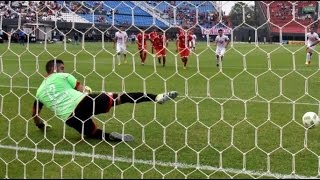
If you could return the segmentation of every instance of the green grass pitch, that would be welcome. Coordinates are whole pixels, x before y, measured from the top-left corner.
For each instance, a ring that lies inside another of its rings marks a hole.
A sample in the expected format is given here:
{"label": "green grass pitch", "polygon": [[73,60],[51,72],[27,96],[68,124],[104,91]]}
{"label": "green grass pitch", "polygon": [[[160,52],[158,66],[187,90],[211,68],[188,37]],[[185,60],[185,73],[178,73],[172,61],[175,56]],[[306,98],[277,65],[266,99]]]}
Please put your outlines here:
{"label": "green grass pitch", "polygon": [[[186,178],[270,178],[291,177],[295,174],[306,178],[317,176],[319,171],[320,135],[318,128],[305,130],[302,125],[301,116],[308,111],[319,112],[320,88],[319,56],[314,52],[311,66],[305,66],[305,47],[296,45],[258,44],[236,44],[228,48],[221,70],[216,67],[214,54],[215,46],[207,47],[205,43],[199,42],[196,51],[190,56],[187,69],[183,70],[181,59],[176,55],[174,42],[169,43],[166,67],[161,67],[149,53],[145,66],[141,65],[135,44],[128,44],[128,64],[113,65],[115,51],[110,43],[97,43],[79,45],[67,44],[66,48],[61,44],[32,44],[28,46],[1,44],[0,49],[0,60],[1,64],[0,81],[0,178]],[[44,64],[54,56],[65,61],[65,71],[72,74],[95,91],[131,92],[138,91],[157,93],[172,90],[179,91],[179,98],[161,105],[152,102],[141,104],[126,104],[114,108],[107,114],[95,117],[98,124],[107,131],[115,131],[129,133],[135,136],[135,142],[112,144],[103,141],[84,139],[74,130],[66,126],[50,112],[44,108],[41,115],[54,128],[44,133],[36,128],[31,117],[31,111],[36,89],[40,84],[45,73]],[[270,60],[266,57],[270,52]]]}

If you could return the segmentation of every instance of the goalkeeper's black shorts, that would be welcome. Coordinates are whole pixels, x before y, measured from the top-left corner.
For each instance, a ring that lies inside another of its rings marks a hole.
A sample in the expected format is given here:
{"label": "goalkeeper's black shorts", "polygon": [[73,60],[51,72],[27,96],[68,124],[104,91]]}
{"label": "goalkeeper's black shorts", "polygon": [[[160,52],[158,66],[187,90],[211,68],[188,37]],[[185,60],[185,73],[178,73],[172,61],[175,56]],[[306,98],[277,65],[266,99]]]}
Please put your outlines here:
{"label": "goalkeeper's black shorts", "polygon": [[75,129],[80,133],[85,135],[88,136],[92,135],[96,130],[97,128],[95,123],[92,119],[93,116],[96,115],[109,112],[110,108],[115,105],[114,104],[114,97],[117,97],[117,94],[109,93],[102,93],[98,94],[94,93],[95,94],[88,94],[78,105],[74,111],[74,112],[69,118],[66,122],[67,125]]}

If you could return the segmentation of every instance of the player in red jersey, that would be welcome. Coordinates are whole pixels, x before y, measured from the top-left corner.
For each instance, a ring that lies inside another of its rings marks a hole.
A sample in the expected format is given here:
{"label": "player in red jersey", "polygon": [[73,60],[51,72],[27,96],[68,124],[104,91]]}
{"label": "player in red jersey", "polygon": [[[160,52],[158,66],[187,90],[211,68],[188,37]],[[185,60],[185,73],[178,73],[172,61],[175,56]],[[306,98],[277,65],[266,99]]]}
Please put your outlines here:
{"label": "player in red jersey", "polygon": [[141,60],[141,64],[144,65],[147,55],[147,50],[146,46],[147,48],[146,39],[147,41],[149,39],[149,35],[143,31],[145,29],[142,29],[142,32],[138,33],[136,37],[136,40],[138,48],[140,55]]}
{"label": "player in red jersey", "polygon": [[158,30],[157,34],[158,34],[154,39],[152,42],[154,46],[154,48],[156,51],[156,56],[157,54],[159,64],[161,64],[161,56],[163,60],[163,67],[165,67],[166,59],[166,48],[168,45],[168,41],[166,37],[161,30]]}
{"label": "player in red jersey", "polygon": [[186,66],[188,61],[188,57],[190,53],[189,46],[189,44],[193,45],[192,38],[191,34],[188,32],[187,34],[183,29],[179,29],[179,33],[178,37],[176,41],[176,52],[179,52],[181,59],[184,65],[183,66],[184,69],[186,69]]}
{"label": "player in red jersey", "polygon": [[[152,43],[154,40],[154,39],[157,35],[157,30],[155,27],[151,33],[150,31],[149,37]],[[154,52],[154,47],[153,43],[152,44],[152,48],[151,51],[153,55]]]}

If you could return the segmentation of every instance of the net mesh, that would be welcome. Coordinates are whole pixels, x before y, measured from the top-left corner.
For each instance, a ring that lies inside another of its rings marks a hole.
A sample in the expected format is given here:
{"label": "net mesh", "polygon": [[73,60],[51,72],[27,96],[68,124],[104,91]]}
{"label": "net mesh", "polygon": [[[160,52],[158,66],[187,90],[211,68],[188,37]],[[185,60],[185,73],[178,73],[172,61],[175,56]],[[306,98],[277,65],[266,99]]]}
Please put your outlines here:
{"label": "net mesh", "polygon": [[[0,178],[268,178],[318,178],[320,171],[319,145],[317,129],[308,129],[303,126],[301,118],[306,111],[320,112],[318,87],[319,81],[320,57],[316,47],[310,65],[305,65],[305,34],[311,26],[318,30],[318,3],[314,1],[273,1],[239,2],[232,3],[225,1],[29,1],[1,1],[1,22],[0,80],[0,115]],[[95,91],[124,92],[136,91],[158,93],[176,90],[180,93],[179,97],[163,105],[155,103],[122,105],[113,108],[108,114],[96,116],[95,122],[106,132],[117,131],[121,133],[129,133],[135,136],[135,142],[112,143],[85,138],[66,125],[51,112],[45,108],[40,116],[54,128],[41,133],[35,126],[30,115],[37,87],[45,77],[44,64],[50,59],[64,59],[66,66],[66,70]],[[151,52],[151,44],[147,42],[147,63],[142,67],[134,36],[141,32],[150,33],[154,28],[161,29],[169,39],[166,68],[159,65],[157,55]],[[196,49],[191,51],[186,69],[182,69],[183,65],[175,46],[178,30],[181,26],[186,30],[193,30],[197,36]],[[128,35],[127,63],[117,64],[117,54],[113,46],[112,37],[123,26]],[[216,68],[215,59],[216,47],[214,41],[218,29],[222,29],[231,41],[220,66]],[[230,14],[226,14],[225,7],[232,7]]]}

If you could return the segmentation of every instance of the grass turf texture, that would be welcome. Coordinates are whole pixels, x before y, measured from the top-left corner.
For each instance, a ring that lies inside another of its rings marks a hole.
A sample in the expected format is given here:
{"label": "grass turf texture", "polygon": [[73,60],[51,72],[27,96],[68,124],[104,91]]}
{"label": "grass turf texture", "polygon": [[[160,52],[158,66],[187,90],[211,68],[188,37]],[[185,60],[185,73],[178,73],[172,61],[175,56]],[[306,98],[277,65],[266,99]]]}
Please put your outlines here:
{"label": "grass turf texture", "polygon": [[[83,47],[79,45],[67,44],[65,51],[63,44],[48,44],[45,49],[43,44],[31,44],[24,46],[17,44],[1,44],[0,101],[1,105],[0,128],[0,178],[157,178],[254,178],[284,177],[293,173],[306,177],[317,176],[320,150],[319,140],[320,136],[317,128],[306,131],[302,125],[301,118],[306,111],[319,112],[319,57],[314,52],[312,64],[308,68],[305,64],[305,47],[294,45],[274,45],[234,44],[233,48],[228,48],[221,70],[217,68],[214,54],[215,46],[207,47],[205,43],[199,42],[196,51],[189,58],[188,69],[184,70],[179,56],[175,57],[175,43],[170,41],[166,67],[162,67],[149,53],[145,66],[140,65],[140,60],[136,45],[129,44],[127,57],[128,63],[118,66],[114,50],[111,43],[85,43]],[[97,116],[96,120],[105,130],[129,133],[135,136],[135,142],[114,144],[87,139],[83,140],[75,130],[65,126],[62,121],[54,117],[53,113],[44,108],[41,115],[54,128],[44,133],[38,130],[30,117],[36,89],[40,84],[45,73],[44,64],[54,56],[65,61],[65,70],[96,91],[134,92],[143,91],[156,94],[175,89],[181,94],[178,98],[163,105],[152,103],[122,105],[112,109],[108,114]],[[266,52],[271,52],[269,61]]]}

